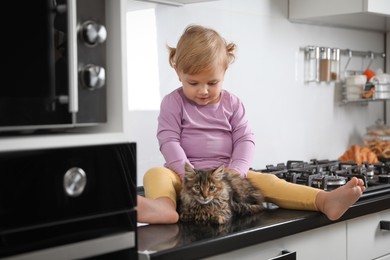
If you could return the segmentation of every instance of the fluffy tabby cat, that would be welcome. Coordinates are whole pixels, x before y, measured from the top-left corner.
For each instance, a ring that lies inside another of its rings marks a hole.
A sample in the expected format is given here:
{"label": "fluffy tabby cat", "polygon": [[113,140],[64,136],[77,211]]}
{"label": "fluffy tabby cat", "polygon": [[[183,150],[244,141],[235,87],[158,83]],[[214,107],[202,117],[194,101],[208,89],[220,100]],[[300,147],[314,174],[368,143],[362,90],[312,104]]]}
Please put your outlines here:
{"label": "fluffy tabby cat", "polygon": [[260,212],[264,209],[263,204],[264,199],[260,191],[253,186],[248,179],[244,178],[237,174],[225,174],[223,165],[215,169],[205,170],[197,169],[193,169],[190,165],[186,163],[185,168],[185,173],[183,185],[180,195],[180,199],[178,205],[180,220],[184,222],[207,223],[212,223],[223,224],[229,221],[233,215],[251,215]]}

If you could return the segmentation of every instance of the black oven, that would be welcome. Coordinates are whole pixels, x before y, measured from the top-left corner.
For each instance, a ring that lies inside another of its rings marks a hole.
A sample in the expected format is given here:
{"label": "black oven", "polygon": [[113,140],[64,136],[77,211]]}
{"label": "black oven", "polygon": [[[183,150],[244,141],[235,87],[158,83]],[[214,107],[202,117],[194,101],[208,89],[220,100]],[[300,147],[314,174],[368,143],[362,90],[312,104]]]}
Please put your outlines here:
{"label": "black oven", "polygon": [[136,232],[137,228],[136,213],[136,143],[118,143],[116,144],[33,150],[0,153],[0,258],[5,257],[20,259],[78,259],[108,255],[112,256],[116,253],[126,255],[128,259],[137,259]]}
{"label": "black oven", "polygon": [[4,12],[13,12],[8,15],[1,16],[3,28],[3,54],[1,59],[3,71],[2,76],[2,86],[0,90],[0,132],[33,130],[42,129],[64,129],[82,126],[90,126],[106,122],[106,45],[107,33],[105,25],[105,0],[35,0],[33,1],[5,1],[2,5]]}

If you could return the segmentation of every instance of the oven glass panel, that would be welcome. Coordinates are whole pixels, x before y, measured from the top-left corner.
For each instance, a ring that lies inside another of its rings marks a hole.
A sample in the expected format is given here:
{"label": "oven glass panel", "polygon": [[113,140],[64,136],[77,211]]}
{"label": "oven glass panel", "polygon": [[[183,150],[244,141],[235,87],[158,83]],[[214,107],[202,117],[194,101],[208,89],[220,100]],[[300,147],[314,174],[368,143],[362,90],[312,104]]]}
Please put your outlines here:
{"label": "oven glass panel", "polygon": [[[119,232],[132,231],[136,230],[136,143],[124,143],[122,144],[98,145],[92,146],[0,153],[0,220],[0,258],[5,255],[17,252],[30,250],[39,247],[46,247],[50,245],[101,236]],[[72,183],[66,182],[65,174],[75,168],[82,169],[86,178],[83,191],[76,196],[67,192],[67,188],[78,190],[81,179],[77,175]]]}
{"label": "oven glass panel", "polygon": [[[72,219],[83,218],[101,214],[109,214],[116,211],[126,211],[131,209],[136,205],[134,196],[136,188],[135,171],[135,149],[134,144],[117,144],[109,145],[41,150],[34,151],[14,152],[0,154],[0,163],[1,167],[0,176],[0,215],[2,220],[0,224],[0,231],[15,228],[19,228],[59,221],[68,221]],[[84,170],[86,177],[86,183],[83,192],[77,196],[70,196],[66,191],[64,185],[64,175],[70,168],[78,168]]]}

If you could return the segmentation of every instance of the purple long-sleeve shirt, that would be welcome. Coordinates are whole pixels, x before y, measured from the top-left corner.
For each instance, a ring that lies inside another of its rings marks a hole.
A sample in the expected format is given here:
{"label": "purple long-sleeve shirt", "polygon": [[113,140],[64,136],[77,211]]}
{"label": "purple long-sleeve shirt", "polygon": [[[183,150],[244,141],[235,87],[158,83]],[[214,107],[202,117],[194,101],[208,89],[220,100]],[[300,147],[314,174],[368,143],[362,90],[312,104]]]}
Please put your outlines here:
{"label": "purple long-sleeve shirt", "polygon": [[201,106],[189,100],[184,96],[182,88],[180,87],[164,97],[161,103],[160,113],[158,119],[158,127],[157,136],[161,151],[166,161],[165,166],[176,172],[182,179],[184,175],[184,166],[185,162],[190,162],[193,167],[202,169],[209,168],[213,168],[223,164],[227,167],[235,170],[241,174],[241,176],[246,176],[253,158],[255,142],[253,133],[249,125],[245,115],[245,109],[239,98],[225,90],[222,90],[220,101],[216,104]]}

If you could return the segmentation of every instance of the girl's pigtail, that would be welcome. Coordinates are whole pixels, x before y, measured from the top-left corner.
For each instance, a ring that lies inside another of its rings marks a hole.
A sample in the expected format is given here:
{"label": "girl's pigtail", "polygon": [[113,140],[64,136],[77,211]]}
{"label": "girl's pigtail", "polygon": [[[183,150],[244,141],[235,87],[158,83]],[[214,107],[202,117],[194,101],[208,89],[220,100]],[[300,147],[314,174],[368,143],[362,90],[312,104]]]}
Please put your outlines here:
{"label": "girl's pigtail", "polygon": [[226,45],[226,49],[228,54],[229,60],[229,64],[233,63],[235,60],[235,54],[236,48],[236,44],[232,43],[230,43]]}
{"label": "girl's pigtail", "polygon": [[167,47],[169,51],[169,63],[171,67],[175,68],[176,64],[175,60],[176,48],[171,47],[167,46]]}

